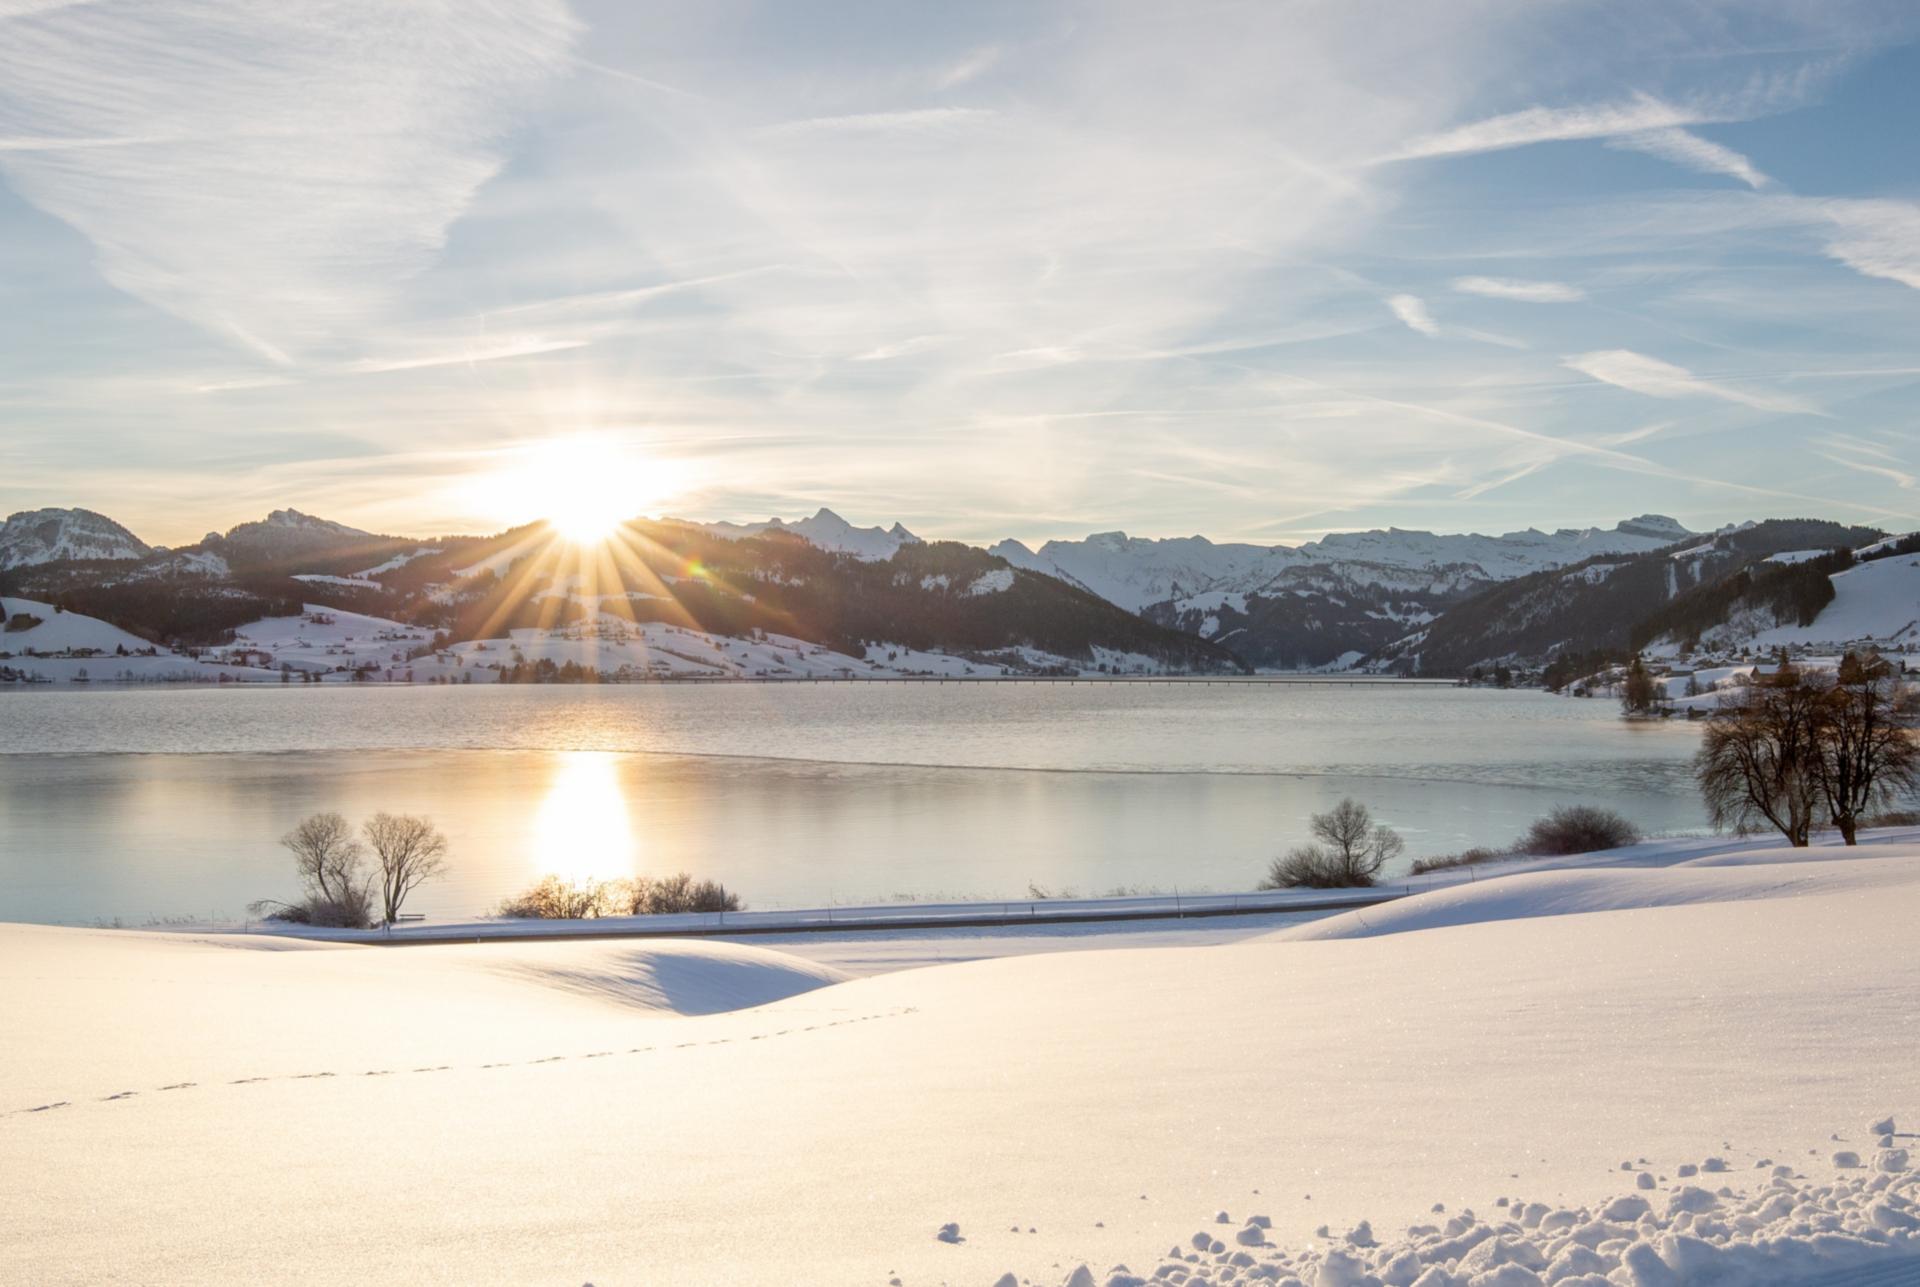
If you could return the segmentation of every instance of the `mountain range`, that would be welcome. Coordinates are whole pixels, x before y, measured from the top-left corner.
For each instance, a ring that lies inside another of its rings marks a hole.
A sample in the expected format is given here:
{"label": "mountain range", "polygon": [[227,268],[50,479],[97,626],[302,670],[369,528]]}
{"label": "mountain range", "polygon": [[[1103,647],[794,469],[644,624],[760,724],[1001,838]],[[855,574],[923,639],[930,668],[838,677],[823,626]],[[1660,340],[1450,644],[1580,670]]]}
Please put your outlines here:
{"label": "mountain range", "polygon": [[1606,528],[1454,535],[1396,529],[1337,534],[1299,546],[1216,543],[1199,536],[1148,540],[1113,531],[1032,548],[1010,539],[985,548],[922,539],[901,525],[857,527],[824,507],[808,518],[751,523],[637,520],[623,528],[613,556],[585,557],[540,524],[491,536],[415,538],[376,534],[286,508],[180,548],[150,547],[112,519],[84,509],[44,509],[12,515],[0,529],[0,589],[88,613],[156,642],[219,643],[245,623],[320,603],[432,630],[456,641],[611,612],[634,622],[669,622],[726,636],[771,631],[850,651],[876,644],[977,655],[1021,647],[1080,661],[1122,653],[1157,667],[1194,671],[1363,667],[1426,674],[1461,674],[1478,665],[1527,664],[1675,642],[1758,634],[1823,607],[1846,559],[1825,552],[1870,548],[1884,533],[1814,520],[1776,520],[1702,535],[1663,515],[1642,515]]}

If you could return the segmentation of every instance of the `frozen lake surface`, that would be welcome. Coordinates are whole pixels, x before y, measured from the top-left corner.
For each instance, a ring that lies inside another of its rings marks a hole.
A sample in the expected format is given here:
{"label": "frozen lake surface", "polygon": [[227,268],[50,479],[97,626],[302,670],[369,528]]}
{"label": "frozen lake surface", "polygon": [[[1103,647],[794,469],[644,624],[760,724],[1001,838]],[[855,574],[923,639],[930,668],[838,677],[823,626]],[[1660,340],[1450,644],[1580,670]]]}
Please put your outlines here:
{"label": "frozen lake surface", "polygon": [[683,870],[723,880],[756,908],[882,901],[898,897],[1026,897],[1030,883],[1054,893],[1251,889],[1272,854],[1304,837],[1307,815],[1351,794],[1407,836],[1409,857],[1510,840],[1534,817],[1563,802],[1617,807],[1650,832],[1698,829],[1704,822],[1688,773],[1694,729],[1622,722],[1614,704],[1529,692],[1422,687],[1088,686],[757,686],[110,689],[0,693],[0,919],[71,922],[239,916],[248,900],[293,894],[289,860],[275,839],[308,811],[337,809],[356,819],[379,809],[427,813],[452,837],[453,876],[416,894],[416,908],[434,919],[479,915],[549,870],[576,879]]}

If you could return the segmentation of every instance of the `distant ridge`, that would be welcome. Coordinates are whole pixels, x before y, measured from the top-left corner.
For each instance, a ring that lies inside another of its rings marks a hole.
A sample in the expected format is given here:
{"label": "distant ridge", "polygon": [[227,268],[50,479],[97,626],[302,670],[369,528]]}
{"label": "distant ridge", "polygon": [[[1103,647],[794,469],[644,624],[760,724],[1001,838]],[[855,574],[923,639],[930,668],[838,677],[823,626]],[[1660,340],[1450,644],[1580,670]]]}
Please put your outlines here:
{"label": "distant ridge", "polygon": [[71,559],[129,560],[145,557],[152,549],[126,528],[106,516],[81,508],[47,508],[14,513],[0,527],[0,569]]}

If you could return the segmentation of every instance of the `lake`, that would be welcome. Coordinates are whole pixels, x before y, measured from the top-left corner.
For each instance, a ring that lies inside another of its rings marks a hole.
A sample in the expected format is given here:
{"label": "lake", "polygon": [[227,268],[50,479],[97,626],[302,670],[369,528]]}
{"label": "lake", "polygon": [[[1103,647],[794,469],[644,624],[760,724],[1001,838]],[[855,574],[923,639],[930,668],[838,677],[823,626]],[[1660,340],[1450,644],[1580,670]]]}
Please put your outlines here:
{"label": "lake", "polygon": [[410,907],[436,919],[482,914],[548,871],[576,879],[684,871],[720,879],[762,908],[934,897],[1026,897],[1030,884],[1059,892],[1251,889],[1271,855],[1305,837],[1307,816],[1351,794],[1406,836],[1409,858],[1512,840],[1533,818],[1564,802],[1615,807],[1652,833],[1705,826],[1687,767],[1698,733],[1685,725],[1624,722],[1613,703],[1525,691],[1393,686],[1220,685],[813,685],[110,688],[0,692],[0,919],[71,922],[234,918],[251,899],[294,895],[290,860],[275,839],[308,812],[332,808],[357,819],[380,809],[427,814],[451,836],[452,875],[419,891]]}

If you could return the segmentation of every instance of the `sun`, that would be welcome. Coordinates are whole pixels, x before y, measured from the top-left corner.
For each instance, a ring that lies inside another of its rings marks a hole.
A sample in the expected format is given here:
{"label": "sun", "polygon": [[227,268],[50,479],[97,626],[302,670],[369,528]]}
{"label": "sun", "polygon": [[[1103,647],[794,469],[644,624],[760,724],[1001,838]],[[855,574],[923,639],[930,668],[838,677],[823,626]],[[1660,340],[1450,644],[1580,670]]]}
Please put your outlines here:
{"label": "sun", "polygon": [[656,458],[611,434],[583,433],[541,439],[502,452],[496,465],[478,480],[476,503],[504,523],[546,521],[558,536],[576,545],[589,546],[607,542],[621,527],[675,493],[681,478],[677,463]]}

